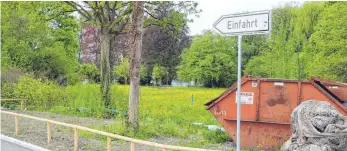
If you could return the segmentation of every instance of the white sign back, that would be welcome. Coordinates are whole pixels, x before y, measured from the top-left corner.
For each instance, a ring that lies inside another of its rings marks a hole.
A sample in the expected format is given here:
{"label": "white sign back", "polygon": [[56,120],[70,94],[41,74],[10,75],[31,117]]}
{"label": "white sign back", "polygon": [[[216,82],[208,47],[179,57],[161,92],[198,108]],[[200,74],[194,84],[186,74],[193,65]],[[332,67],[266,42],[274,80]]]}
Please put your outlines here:
{"label": "white sign back", "polygon": [[262,34],[265,34],[271,31],[271,15],[270,11],[258,11],[260,12],[255,12],[243,13],[239,14],[225,15],[219,18],[213,26],[217,30],[223,34],[238,35]]}

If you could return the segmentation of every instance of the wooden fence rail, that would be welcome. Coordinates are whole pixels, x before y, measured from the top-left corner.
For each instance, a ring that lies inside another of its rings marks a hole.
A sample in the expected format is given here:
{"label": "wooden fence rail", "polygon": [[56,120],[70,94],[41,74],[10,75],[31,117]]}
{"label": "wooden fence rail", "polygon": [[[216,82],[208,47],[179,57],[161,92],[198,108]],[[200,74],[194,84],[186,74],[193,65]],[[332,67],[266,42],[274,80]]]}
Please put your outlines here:
{"label": "wooden fence rail", "polygon": [[131,138],[106,132],[85,127],[77,125],[70,124],[52,120],[31,116],[23,114],[14,113],[14,112],[3,111],[1,110],[0,112],[4,114],[14,115],[15,119],[15,131],[17,136],[18,134],[18,117],[20,117],[32,119],[44,122],[48,123],[47,124],[47,142],[49,143],[51,142],[52,128],[51,124],[61,125],[66,127],[73,128],[74,132],[74,151],[78,151],[78,131],[81,130],[87,131],[93,133],[99,134],[107,137],[107,151],[111,151],[111,138],[119,139],[125,141],[130,142],[130,149],[131,151],[135,151],[135,144],[139,144],[144,145],[160,148],[164,151],[168,150],[175,150],[196,151],[209,151],[211,150],[204,149],[185,147],[180,146],[166,145],[152,142],[141,140]]}
{"label": "wooden fence rail", "polygon": [[26,101],[26,99],[1,99],[1,101],[20,101],[20,110],[23,110],[24,108],[24,101]]}

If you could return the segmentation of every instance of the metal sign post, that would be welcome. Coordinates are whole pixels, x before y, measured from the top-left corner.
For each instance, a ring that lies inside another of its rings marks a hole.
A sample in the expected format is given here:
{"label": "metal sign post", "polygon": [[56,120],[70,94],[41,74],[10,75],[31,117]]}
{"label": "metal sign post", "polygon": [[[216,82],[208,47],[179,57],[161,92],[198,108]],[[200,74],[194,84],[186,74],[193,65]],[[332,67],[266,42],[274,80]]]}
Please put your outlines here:
{"label": "metal sign post", "polygon": [[237,144],[236,142],[237,151],[240,151],[240,137],[241,133],[240,129],[241,125],[240,119],[241,120],[241,78],[242,44],[242,35],[268,34],[271,30],[271,11],[259,11],[257,12],[252,12],[236,14],[229,15],[225,15],[219,18],[213,26],[217,30],[221,33],[225,35],[238,36],[238,73],[237,78],[238,76],[237,87],[237,131],[236,129]]}
{"label": "metal sign post", "polygon": [[238,73],[237,78],[238,76],[237,87],[237,134],[237,151],[240,151],[240,129],[241,125],[240,121],[241,115],[241,70],[242,52],[242,45],[241,47],[242,39],[242,35],[238,35]]}

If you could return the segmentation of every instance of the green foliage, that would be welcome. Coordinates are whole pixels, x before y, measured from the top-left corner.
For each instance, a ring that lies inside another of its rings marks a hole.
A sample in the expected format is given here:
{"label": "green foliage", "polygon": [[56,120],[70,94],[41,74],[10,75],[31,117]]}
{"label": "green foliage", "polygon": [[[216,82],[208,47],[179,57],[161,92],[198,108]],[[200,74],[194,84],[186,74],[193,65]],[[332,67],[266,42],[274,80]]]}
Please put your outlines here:
{"label": "green foliage", "polygon": [[[89,84],[83,85],[80,83],[73,85],[69,85],[65,87],[61,87],[52,82],[45,79],[35,79],[28,75],[20,78],[16,85],[10,85],[6,83],[2,83],[3,88],[5,88],[1,90],[2,97],[11,98],[19,98],[28,99],[25,103],[26,108],[30,110],[50,111],[55,112],[66,114],[72,114],[82,116],[87,116],[102,117],[104,110],[103,103],[98,96],[100,96],[99,85],[95,84]],[[114,109],[126,111],[127,105],[127,96],[118,88],[114,86],[110,88],[112,93],[115,97],[110,98],[114,105],[110,108]]]}
{"label": "green foliage", "polygon": [[[245,73],[249,73],[253,75],[259,75],[268,77],[283,78],[298,78],[298,66],[297,61],[299,56],[298,56],[297,52],[301,51],[292,48],[296,48],[295,43],[298,40],[293,40],[291,26],[299,26],[291,24],[296,23],[293,13],[298,9],[297,6],[286,5],[282,8],[277,8],[272,11],[273,13],[272,17],[273,21],[271,37],[267,42],[267,46],[263,48],[262,52],[260,56],[256,57],[252,60],[246,66]],[[298,27],[300,31],[302,30]]]}
{"label": "green foliage", "polygon": [[29,76],[24,76],[20,78],[18,83],[15,87],[14,92],[14,94],[16,98],[20,98],[27,99],[25,103],[25,106],[29,108],[27,109],[43,110],[47,110],[56,105],[61,104],[65,102],[64,99],[66,97],[63,92],[61,88],[52,82],[49,81],[44,79],[33,79],[31,76],[27,75]]}
{"label": "green foliage", "polygon": [[190,48],[184,50],[181,56],[181,64],[177,67],[178,73],[178,79],[186,81],[196,81],[203,84],[212,86],[226,86],[230,84],[235,80],[236,76],[237,55],[235,38],[221,36],[210,31],[208,31],[203,35],[194,37],[193,42]]}
{"label": "green foliage", "polygon": [[159,84],[162,80],[162,79],[166,74],[167,71],[165,67],[159,65],[155,65],[153,68],[153,71],[152,76],[156,83],[157,84]]}
{"label": "green foliage", "polygon": [[145,65],[141,64],[140,67],[140,78],[142,78],[142,79],[146,77],[147,75],[146,69]]}
{"label": "green foliage", "polygon": [[347,3],[343,2],[337,2],[333,4],[325,8],[325,9],[320,15],[319,20],[317,24],[314,28],[315,32],[314,32],[309,40],[309,44],[308,48],[306,52],[307,76],[317,76],[340,81],[347,82],[347,15],[346,17],[347,9]]}
{"label": "green foliage", "polygon": [[[124,57],[125,58],[121,58],[120,64],[116,66],[115,67],[113,71],[113,72],[116,76],[116,77],[124,79],[124,83],[127,84],[129,79],[130,73],[129,68],[130,70],[130,63],[128,58]],[[145,67],[142,63],[140,66],[140,75],[141,79],[145,78],[146,74],[147,75]]]}
{"label": "green foliage", "polygon": [[[15,85],[13,83],[5,82],[3,79],[0,84],[1,84],[1,98],[5,99],[8,98],[14,98],[14,95],[15,97],[13,90],[14,92]],[[1,102],[1,106],[3,106],[7,108],[15,109],[15,107],[19,105],[20,101],[17,102],[13,101],[6,101],[2,100]]]}
{"label": "green foliage", "polygon": [[[144,23],[144,27],[149,27],[147,26],[153,25],[161,27],[163,29],[173,29],[169,31],[169,35],[174,36],[178,36],[179,33],[183,30],[185,25],[189,22],[192,22],[192,20],[188,19],[188,15],[193,15],[193,14],[197,16],[202,11],[198,9],[197,8],[198,4],[197,2],[187,1],[176,2],[172,1],[159,1],[148,4],[145,4],[144,6],[146,10],[146,13],[150,15],[150,17],[146,18]],[[156,14],[160,14],[160,17],[157,17]]]}
{"label": "green foliage", "polygon": [[60,80],[58,79],[62,77],[64,78],[67,74],[72,73],[75,69],[68,65],[72,65],[71,59],[67,57],[67,55],[62,44],[56,43],[51,47],[45,47],[41,49],[37,50],[35,54],[31,56],[31,61],[32,65],[31,66],[31,70],[33,70],[36,76],[41,77],[47,77],[50,79],[55,79]]}
{"label": "green foliage", "polygon": [[78,73],[72,72],[73,73],[68,73],[67,78],[67,84],[70,85],[74,85],[80,82],[80,75]]}
{"label": "green foliage", "polygon": [[345,9],[346,3],[305,2],[301,7],[287,3],[284,7],[273,9],[273,27],[271,37],[266,41],[266,45],[260,48],[261,52],[259,56],[253,57],[246,65],[244,72],[247,73],[264,77],[301,79],[306,79],[312,76],[317,76],[333,80],[346,81],[346,66],[347,62],[346,45],[346,34],[347,30],[346,26],[347,18],[343,14],[347,13],[347,10]]}
{"label": "green foliage", "polygon": [[215,130],[217,131],[204,131],[203,133],[203,137],[207,140],[212,143],[224,143],[226,141],[232,141],[232,139],[227,132],[224,132],[220,130]]}
{"label": "green foliage", "polygon": [[11,67],[15,67],[34,72],[37,77],[42,77],[44,76],[56,80],[60,83],[64,83],[70,76],[72,79],[71,73],[75,72],[78,64],[76,54],[79,49],[77,34],[79,27],[77,22],[73,16],[69,13],[59,14],[65,5],[61,2],[3,2],[1,8],[2,16],[1,23],[2,43],[1,48],[2,52],[1,59],[4,63],[1,69],[6,69]]}
{"label": "green foliage", "polygon": [[129,60],[128,58],[121,58],[120,64],[117,66],[115,66],[115,70],[114,68],[113,73],[115,73],[117,77],[125,78],[124,79],[126,85],[128,83],[130,71],[129,72],[130,67]]}
{"label": "green foliage", "polygon": [[14,93],[13,93],[15,85],[7,82],[1,81],[1,98],[14,98]]}
{"label": "green foliage", "polygon": [[266,43],[267,37],[264,35],[248,35],[242,37],[242,67],[243,67],[250,62],[248,61],[255,56],[257,56],[260,54],[261,50],[265,48],[266,47]]}
{"label": "green foliage", "polygon": [[270,77],[271,71],[268,71],[272,69],[268,66],[270,64],[267,59],[267,57],[270,57],[271,53],[262,53],[262,55],[261,56],[257,56],[251,59],[250,60],[246,66],[245,70],[244,68],[244,73],[245,73],[257,76],[266,77]]}
{"label": "green foliage", "polygon": [[79,73],[81,74],[83,78],[87,78],[90,81],[98,82],[100,78],[100,73],[96,66],[93,64],[83,64],[80,69]]}
{"label": "green foliage", "polygon": [[[32,51],[35,47],[39,40],[44,38],[44,33],[48,30],[48,26],[47,22],[38,22],[44,17],[38,15],[38,12],[33,12],[29,13],[27,10],[32,6],[31,9],[37,9],[37,5],[29,5],[33,3],[23,2],[3,2],[1,9],[2,14],[1,23],[2,28],[1,29],[2,37],[1,41],[2,45],[2,56],[1,60],[7,62],[1,68],[6,68],[9,66],[25,67],[29,66],[30,62],[30,55],[34,54]],[[33,19],[35,16],[36,20]]]}

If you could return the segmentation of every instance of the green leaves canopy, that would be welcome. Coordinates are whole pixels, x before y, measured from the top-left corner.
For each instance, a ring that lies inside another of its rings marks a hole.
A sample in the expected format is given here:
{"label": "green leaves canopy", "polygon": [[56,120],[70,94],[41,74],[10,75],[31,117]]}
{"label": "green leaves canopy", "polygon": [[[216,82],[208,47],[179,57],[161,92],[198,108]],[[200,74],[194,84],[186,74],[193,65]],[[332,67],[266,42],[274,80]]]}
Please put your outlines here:
{"label": "green leaves canopy", "polygon": [[309,40],[309,46],[306,53],[307,57],[307,74],[310,76],[318,76],[330,79],[347,82],[347,15],[346,17],[347,9],[347,2],[338,2],[326,8],[322,13],[316,26],[314,27],[315,31]]}
{"label": "green leaves canopy", "polygon": [[224,37],[214,33],[208,30],[204,35],[201,35],[194,37],[193,42],[190,48],[184,50],[181,56],[181,64],[177,67],[178,73],[178,79],[185,81],[196,81],[203,84],[207,85],[211,84],[211,86],[217,85],[220,86],[226,86],[232,82],[235,78],[237,74],[236,66],[237,64],[237,50],[235,38],[229,37]]}
{"label": "green leaves canopy", "polygon": [[346,67],[347,63],[347,44],[346,40],[347,26],[347,20],[346,15],[347,11],[346,2],[327,3],[329,2],[308,2],[300,6],[287,4],[284,7],[273,9],[273,30],[270,39],[267,39],[266,46],[262,48],[259,56],[252,58],[246,66],[245,73],[249,73],[253,75],[258,75],[264,77],[280,78],[303,79],[307,79],[314,76],[340,81],[347,81]]}
{"label": "green leaves canopy", "polygon": [[60,81],[64,79],[78,76],[73,72],[77,69],[78,65],[76,54],[79,49],[77,34],[79,30],[78,23],[70,13],[61,13],[61,9],[64,9],[64,4],[60,2],[3,2],[1,9],[2,14],[1,25],[2,38],[1,41],[2,52],[1,59],[3,63],[1,68],[4,70],[11,67],[19,68],[34,72],[36,76],[45,76]]}

